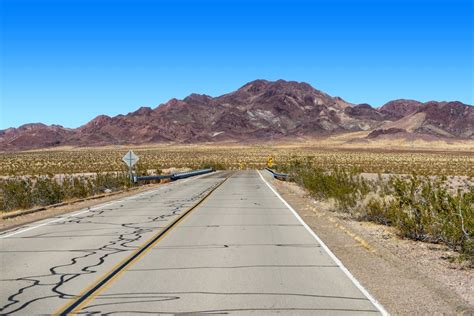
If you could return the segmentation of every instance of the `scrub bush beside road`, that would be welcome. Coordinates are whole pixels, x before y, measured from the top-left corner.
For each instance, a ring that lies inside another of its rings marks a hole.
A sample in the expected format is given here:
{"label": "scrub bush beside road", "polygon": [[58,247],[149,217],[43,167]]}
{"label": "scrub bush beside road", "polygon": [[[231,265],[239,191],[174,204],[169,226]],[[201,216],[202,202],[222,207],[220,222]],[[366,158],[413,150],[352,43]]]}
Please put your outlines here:
{"label": "scrub bush beside road", "polygon": [[78,177],[66,176],[60,180],[49,176],[41,176],[33,178],[27,177],[17,177],[0,180],[0,188],[2,199],[0,206],[1,211],[9,211],[19,209],[26,209],[35,206],[44,206],[59,203],[68,200],[87,197],[107,192],[122,190],[127,188],[131,185],[129,176],[125,173],[108,173],[85,177]]}
{"label": "scrub bush beside road", "polygon": [[[140,159],[135,168],[136,176],[175,172],[180,169],[199,169],[212,167],[216,169],[261,169],[266,166],[267,158],[271,156],[281,172],[291,173],[293,180],[309,190],[316,199],[331,201],[334,209],[350,213],[353,217],[396,227],[403,238],[443,243],[467,256],[473,257],[473,198],[474,156],[471,151],[462,152],[432,151],[386,151],[373,149],[361,150],[300,145],[296,146],[271,146],[263,144],[246,146],[214,145],[180,145],[144,146],[133,149]],[[29,208],[36,205],[48,205],[72,199],[87,197],[109,191],[121,190],[130,186],[127,168],[121,159],[128,149],[123,147],[104,147],[0,153],[0,209],[4,211]]]}
{"label": "scrub bush beside road", "polygon": [[419,176],[414,174],[410,176],[392,175],[388,180],[384,180],[380,177],[376,180],[365,180],[356,169],[345,170],[340,168],[325,170],[314,166],[311,161],[296,160],[279,170],[288,172],[293,180],[308,190],[315,199],[331,201],[333,211],[349,212],[356,219],[371,221],[397,228],[398,234],[402,237],[423,241],[438,243],[444,243],[452,249],[459,252],[474,265],[474,188],[470,186],[452,190],[446,177],[434,177]]}

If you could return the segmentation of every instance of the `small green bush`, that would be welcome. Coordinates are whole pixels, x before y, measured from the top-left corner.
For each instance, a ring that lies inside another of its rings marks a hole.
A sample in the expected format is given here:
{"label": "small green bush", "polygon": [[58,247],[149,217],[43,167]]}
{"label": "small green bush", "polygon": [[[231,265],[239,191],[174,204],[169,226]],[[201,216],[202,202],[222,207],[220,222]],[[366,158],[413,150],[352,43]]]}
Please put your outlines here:
{"label": "small green bush", "polygon": [[3,197],[0,207],[2,211],[8,211],[18,209],[26,209],[38,205],[44,206],[58,203],[68,199],[83,198],[93,195],[100,194],[107,190],[116,191],[132,186],[130,179],[127,173],[106,173],[104,174],[97,174],[92,177],[69,177],[67,176],[60,180],[55,179],[49,176],[42,176],[35,179],[27,178],[13,178],[0,181],[0,191]]}
{"label": "small green bush", "polygon": [[128,175],[123,173],[117,174],[112,174],[109,173],[105,174],[97,174],[94,182],[93,189],[93,194],[98,194],[103,193],[106,189],[113,191],[128,188],[131,184],[130,179]]}
{"label": "small green bush", "polygon": [[348,211],[356,205],[358,200],[364,197],[370,191],[370,187],[369,183],[353,170],[348,171],[341,168],[337,168],[327,171],[320,168],[314,168],[309,160],[303,163],[296,161],[286,170],[290,175],[297,182],[309,190],[313,196],[319,199],[328,199],[333,198],[336,202],[337,206],[339,210]]}
{"label": "small green bush", "polygon": [[1,190],[3,193],[3,201],[2,210],[23,209],[30,208],[33,204],[32,196],[31,193],[32,183],[30,179],[24,179],[19,178],[15,179],[10,179],[2,181],[1,186]]}
{"label": "small green bush", "polygon": [[38,178],[35,184],[32,189],[31,195],[33,200],[33,205],[49,205],[61,202],[65,196],[63,189],[56,181],[51,178],[47,177]]}
{"label": "small green bush", "polygon": [[327,170],[313,166],[312,160],[308,159],[304,161],[297,160],[284,167],[280,166],[279,170],[290,173],[292,179],[307,189],[316,199],[332,199],[336,201],[336,210],[353,213],[357,218],[397,227],[400,236],[412,239],[446,244],[452,249],[460,252],[474,264],[474,187],[466,190],[454,192],[449,191],[446,177],[431,178],[418,176],[414,174],[409,177],[393,176],[388,181],[384,181],[380,175],[377,180],[373,181],[364,180],[356,169],[345,170],[337,167]]}

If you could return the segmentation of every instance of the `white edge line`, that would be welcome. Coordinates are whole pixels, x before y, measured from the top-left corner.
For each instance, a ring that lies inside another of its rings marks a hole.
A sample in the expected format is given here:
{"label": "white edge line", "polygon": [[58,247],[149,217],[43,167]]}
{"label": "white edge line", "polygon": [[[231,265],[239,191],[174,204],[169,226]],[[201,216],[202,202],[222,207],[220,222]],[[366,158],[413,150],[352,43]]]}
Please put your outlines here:
{"label": "white edge line", "polygon": [[[8,238],[9,237],[29,231],[35,229],[57,222],[73,217],[81,215],[87,213],[91,211],[100,209],[110,205],[128,200],[145,195],[153,193],[163,188],[163,185],[157,188],[152,190],[137,194],[121,199],[115,200],[111,202],[108,202],[104,204],[99,204],[98,206],[90,208],[86,210],[62,217],[34,226],[25,228],[26,229],[16,231],[9,234],[4,235],[0,236],[0,239]],[[171,183],[167,186],[174,184],[180,183],[182,184],[194,179],[196,179],[208,174],[207,173],[198,176],[189,178],[181,181]]]}
{"label": "white edge line", "polygon": [[304,227],[317,241],[321,246],[328,254],[336,264],[346,275],[352,282],[369,300],[381,313],[383,315],[390,315],[380,303],[370,294],[350,272],[343,264],[327,246],[316,234],[303,220],[299,215],[279,193],[266,181],[258,169],[257,171],[264,182],[276,195],[285,205],[293,214]]}

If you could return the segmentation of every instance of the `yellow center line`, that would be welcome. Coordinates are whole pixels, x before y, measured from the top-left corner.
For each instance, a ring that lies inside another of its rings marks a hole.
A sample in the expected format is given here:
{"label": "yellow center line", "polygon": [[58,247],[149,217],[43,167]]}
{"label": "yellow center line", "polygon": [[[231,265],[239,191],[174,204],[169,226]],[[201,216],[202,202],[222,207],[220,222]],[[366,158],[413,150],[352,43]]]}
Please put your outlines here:
{"label": "yellow center line", "polygon": [[194,210],[201,204],[219,187],[232,176],[233,172],[204,196],[204,197],[191,207],[181,216],[161,231],[149,239],[131,254],[118,263],[103,275],[90,286],[88,287],[70,301],[51,314],[53,315],[67,315],[76,314],[99,294],[107,288],[129,268],[140,259],[166,236],[167,236],[170,231],[181,222]]}

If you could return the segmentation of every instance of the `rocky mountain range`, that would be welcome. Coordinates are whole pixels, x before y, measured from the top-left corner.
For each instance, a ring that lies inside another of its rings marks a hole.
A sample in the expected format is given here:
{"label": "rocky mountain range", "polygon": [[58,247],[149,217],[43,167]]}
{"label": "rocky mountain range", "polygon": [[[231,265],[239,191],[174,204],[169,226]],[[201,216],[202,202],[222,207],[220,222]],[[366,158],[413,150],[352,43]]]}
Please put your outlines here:
{"label": "rocky mountain range", "polygon": [[0,131],[0,151],[31,149],[70,145],[75,146],[92,146],[124,144],[169,143],[194,143],[227,141],[236,142],[257,142],[272,139],[286,139],[320,137],[360,131],[367,131],[366,139],[375,139],[379,137],[417,137],[461,139],[474,139],[474,107],[460,102],[421,102],[403,99],[391,101],[376,109],[368,104],[352,104],[338,97],[333,97],[305,83],[281,80],[275,81],[257,80],[246,84],[235,91],[218,97],[196,94],[192,94],[182,100],[173,99],[154,108],[142,107],[134,112],[113,117],[101,115],[79,128],[71,129],[56,125],[48,126],[40,123],[23,125],[17,128],[10,128]]}

